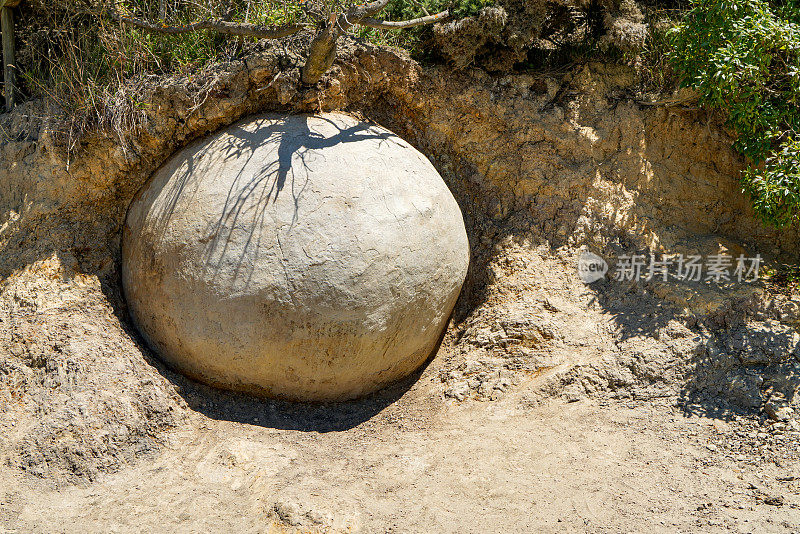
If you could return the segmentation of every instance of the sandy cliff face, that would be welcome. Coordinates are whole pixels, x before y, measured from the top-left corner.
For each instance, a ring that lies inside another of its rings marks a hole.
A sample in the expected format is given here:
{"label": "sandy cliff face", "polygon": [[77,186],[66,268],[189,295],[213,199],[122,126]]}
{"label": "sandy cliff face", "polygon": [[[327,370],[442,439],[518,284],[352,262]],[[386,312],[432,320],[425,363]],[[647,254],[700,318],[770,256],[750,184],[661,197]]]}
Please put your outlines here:
{"label": "sandy cliff face", "polygon": [[736,180],[741,166],[719,121],[697,109],[641,105],[628,98],[633,76],[626,68],[590,64],[562,77],[530,74],[491,76],[479,70],[455,74],[443,67],[423,67],[388,50],[349,46],[321,88],[302,89],[290,61],[269,50],[201,74],[195,81],[163,80],[137,88],[141,105],[126,115],[137,128],[85,138],[76,152],[68,155],[40,103],[30,102],[0,119],[8,138],[0,147],[0,413],[0,450],[10,464],[55,480],[89,478],[160,446],[165,431],[183,423],[187,404],[204,403],[195,385],[159,366],[130,329],[119,287],[119,233],[131,197],[176,148],[249,114],[267,111],[345,110],[379,121],[425,153],[445,178],[464,212],[474,256],[467,283],[445,344],[425,376],[433,376],[440,395],[461,400],[496,398],[522,381],[540,380],[539,395],[652,395],[688,398],[725,396],[735,405],[758,408],[773,395],[792,400],[797,384],[797,307],[786,297],[771,297],[755,285],[724,288],[654,283],[584,285],[575,274],[576,251],[585,246],[612,259],[625,251],[697,252],[707,255],[722,249],[796,258],[797,233],[772,231],[755,220]]}

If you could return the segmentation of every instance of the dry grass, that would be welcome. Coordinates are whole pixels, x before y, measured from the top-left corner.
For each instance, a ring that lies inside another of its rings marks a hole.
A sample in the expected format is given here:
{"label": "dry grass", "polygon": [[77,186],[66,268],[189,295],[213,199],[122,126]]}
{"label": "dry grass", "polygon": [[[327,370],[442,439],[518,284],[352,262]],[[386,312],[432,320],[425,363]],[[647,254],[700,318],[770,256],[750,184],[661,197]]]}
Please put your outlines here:
{"label": "dry grass", "polygon": [[[17,17],[19,31],[17,37],[19,79],[23,98],[42,98],[50,102],[54,115],[47,119],[72,150],[87,131],[99,128],[121,133],[128,132],[141,122],[143,104],[137,101],[140,87],[146,77],[154,75],[191,75],[209,63],[235,59],[249,42],[244,39],[227,39],[208,31],[182,35],[156,36],[134,28],[120,26],[108,17],[103,0],[83,0],[79,2],[64,2],[60,0],[31,0],[20,5]],[[123,0],[116,3],[120,11],[149,20],[180,24],[204,18],[221,18],[271,24],[296,19],[296,4],[280,0],[256,1],[250,0]]]}
{"label": "dry grass", "polygon": [[675,25],[682,15],[682,9],[649,8],[647,12],[647,19],[650,29],[645,45],[638,60],[640,66],[638,70],[640,75],[642,92],[660,95],[669,93],[678,87],[678,77],[668,57],[670,46],[668,32]]}

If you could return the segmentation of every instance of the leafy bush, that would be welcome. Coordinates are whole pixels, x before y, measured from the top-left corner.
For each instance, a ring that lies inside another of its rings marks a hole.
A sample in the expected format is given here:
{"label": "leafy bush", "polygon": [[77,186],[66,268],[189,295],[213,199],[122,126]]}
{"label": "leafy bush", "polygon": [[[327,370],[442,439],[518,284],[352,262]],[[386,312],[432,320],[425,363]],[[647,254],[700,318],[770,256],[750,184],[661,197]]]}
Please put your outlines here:
{"label": "leafy bush", "polygon": [[671,58],[678,72],[683,75],[683,84],[698,89],[703,103],[724,111],[737,135],[734,148],[750,159],[751,166],[742,176],[743,190],[751,195],[755,212],[765,220],[779,227],[797,222],[800,214],[800,83],[800,6],[796,0],[769,2],[762,0],[694,0],[683,21],[673,29],[671,37],[672,47]]}

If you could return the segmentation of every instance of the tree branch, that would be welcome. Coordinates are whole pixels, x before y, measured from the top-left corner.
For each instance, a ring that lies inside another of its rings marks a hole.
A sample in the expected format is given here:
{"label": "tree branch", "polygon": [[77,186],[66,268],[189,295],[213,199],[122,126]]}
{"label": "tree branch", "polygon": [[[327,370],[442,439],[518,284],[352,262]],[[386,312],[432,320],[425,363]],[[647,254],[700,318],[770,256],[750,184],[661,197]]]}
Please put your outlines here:
{"label": "tree branch", "polygon": [[[366,4],[354,6],[349,9],[342,15],[349,26],[359,23],[362,19],[376,14],[388,6],[391,0],[374,0],[374,1]],[[342,29],[346,31],[347,27]]]}
{"label": "tree branch", "polygon": [[430,12],[426,9],[424,5],[422,4],[417,0],[411,0],[416,6],[422,10],[425,16],[429,16]]}
{"label": "tree branch", "polygon": [[390,0],[375,0],[369,3],[352,7],[345,12],[339,14],[318,32],[310,44],[307,61],[301,70],[301,80],[304,84],[312,85],[318,82],[321,77],[332,65],[335,60],[337,42],[338,38],[363,19],[376,14],[389,5]]}
{"label": "tree branch", "polygon": [[450,17],[450,11],[446,10],[439,13],[405,21],[388,21],[366,17],[361,20],[357,23],[363,26],[379,29],[398,29],[407,28],[444,21]]}
{"label": "tree branch", "polygon": [[182,26],[171,26],[155,24],[139,19],[121,16],[112,12],[111,18],[121,23],[128,24],[153,33],[168,34],[180,34],[194,32],[202,30],[212,30],[225,35],[252,37],[266,39],[276,39],[296,33],[306,27],[306,24],[289,24],[281,26],[261,26],[249,23],[236,23],[224,21],[200,21]]}

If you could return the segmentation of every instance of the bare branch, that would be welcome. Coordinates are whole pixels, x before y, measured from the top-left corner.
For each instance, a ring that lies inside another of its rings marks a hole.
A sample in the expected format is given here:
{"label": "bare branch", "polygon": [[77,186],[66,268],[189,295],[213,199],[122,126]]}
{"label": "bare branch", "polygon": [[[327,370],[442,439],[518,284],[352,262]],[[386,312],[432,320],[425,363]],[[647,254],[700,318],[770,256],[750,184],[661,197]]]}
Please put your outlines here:
{"label": "bare branch", "polygon": [[416,6],[422,10],[425,16],[429,16],[430,12],[426,9],[424,5],[422,4],[417,0],[411,0]]}
{"label": "bare branch", "polygon": [[[388,6],[391,0],[374,0],[374,1],[366,4],[354,6],[349,9],[342,15],[349,26],[356,24],[362,19],[376,14]],[[348,28],[344,28],[345,31]]]}
{"label": "bare branch", "polygon": [[450,17],[450,11],[446,10],[439,13],[405,21],[387,21],[365,17],[357,23],[363,26],[379,29],[398,29],[407,28],[444,21]]}
{"label": "bare branch", "polygon": [[314,38],[309,46],[309,51],[307,60],[301,71],[301,81],[305,84],[312,85],[318,82],[322,75],[332,66],[336,56],[336,47],[338,38],[363,19],[376,14],[388,6],[390,0],[375,0],[366,4],[354,6],[334,17],[330,21]]}
{"label": "bare branch", "polygon": [[306,24],[289,24],[281,26],[261,26],[249,23],[236,23],[224,21],[200,21],[182,26],[171,26],[155,24],[139,19],[121,16],[112,12],[111,17],[118,22],[134,26],[152,33],[169,34],[178,34],[189,33],[204,30],[212,30],[221,34],[268,39],[276,39],[296,33],[306,27]]}

